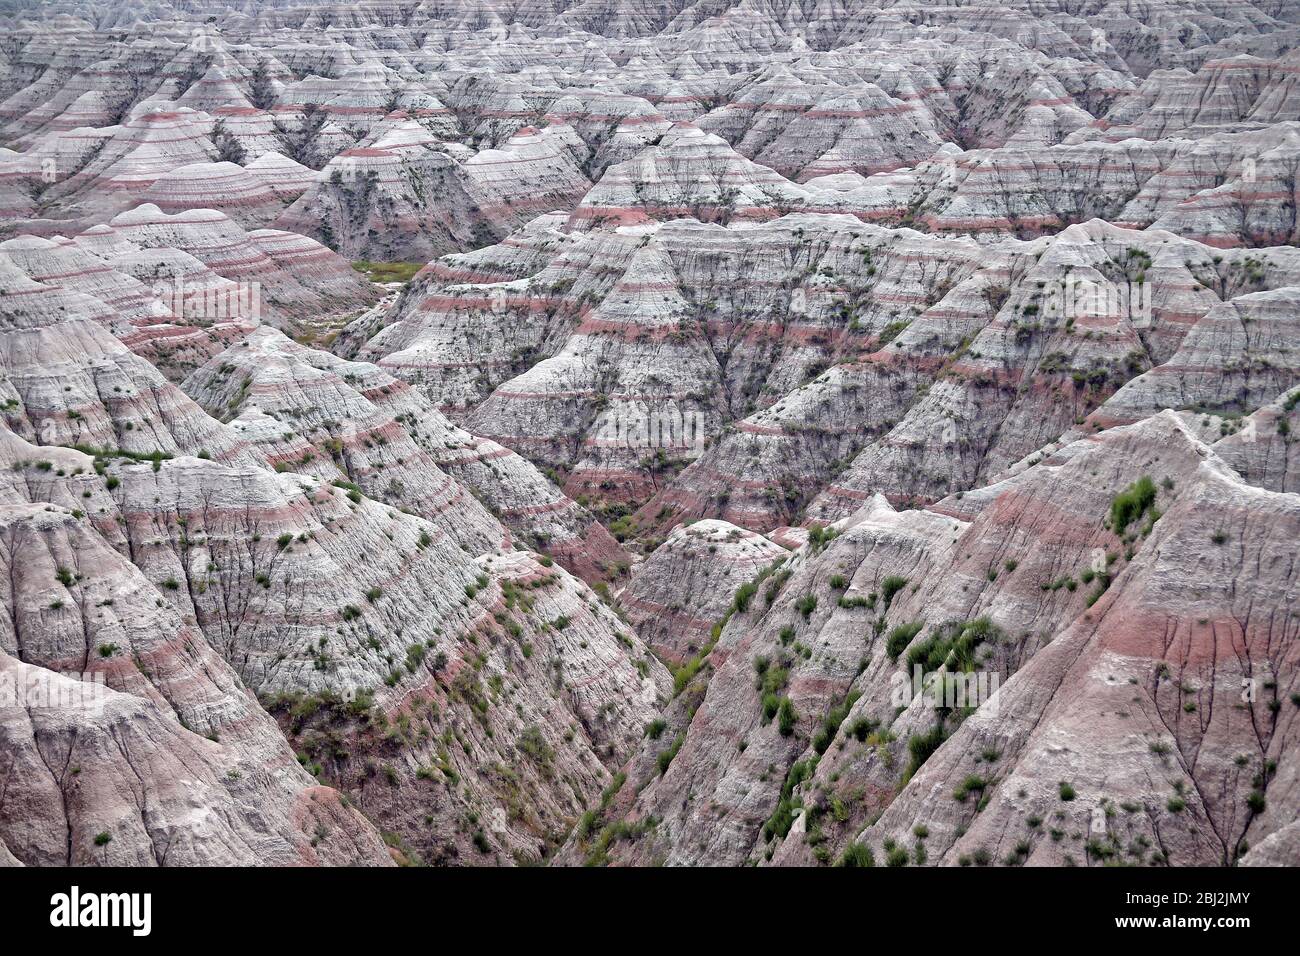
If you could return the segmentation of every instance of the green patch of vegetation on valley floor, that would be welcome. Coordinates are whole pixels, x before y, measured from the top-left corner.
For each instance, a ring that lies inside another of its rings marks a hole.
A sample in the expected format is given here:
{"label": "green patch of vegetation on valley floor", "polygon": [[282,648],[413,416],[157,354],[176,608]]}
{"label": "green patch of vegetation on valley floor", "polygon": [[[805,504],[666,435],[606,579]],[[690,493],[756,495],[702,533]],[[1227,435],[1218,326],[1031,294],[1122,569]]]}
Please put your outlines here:
{"label": "green patch of vegetation on valley floor", "polygon": [[360,260],[352,263],[353,268],[366,276],[371,281],[377,283],[386,283],[395,282],[408,283],[425,264],[424,262],[377,262],[366,260]]}

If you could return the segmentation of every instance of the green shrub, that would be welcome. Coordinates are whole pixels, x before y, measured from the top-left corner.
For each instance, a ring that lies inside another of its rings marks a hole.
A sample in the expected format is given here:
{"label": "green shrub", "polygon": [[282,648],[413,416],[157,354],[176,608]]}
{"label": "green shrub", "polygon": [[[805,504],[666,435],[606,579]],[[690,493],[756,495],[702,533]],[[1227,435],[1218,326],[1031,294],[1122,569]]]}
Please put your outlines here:
{"label": "green shrub", "polygon": [[807,621],[817,606],[817,598],[815,594],[810,593],[797,600],[794,607]]}
{"label": "green shrub", "polygon": [[706,664],[708,655],[712,651],[713,641],[700,651],[700,653],[691,658],[674,672],[674,696],[681,693],[690,683]]}
{"label": "green shrub", "polygon": [[840,727],[853,705],[861,695],[857,692],[851,692],[841,704],[831,709],[825,718],[821,727],[813,739],[813,745],[815,750],[819,755],[824,754],[834,739]]}
{"label": "green shrub", "polygon": [[794,813],[801,805],[794,797],[794,790],[802,783],[812,777],[817,765],[817,758],[806,761],[796,761],[789,770],[783,786],[778,804],[772,815],[763,825],[762,832],[765,839],[770,841],[775,837],[785,838],[793,824]]}
{"label": "green shrub", "polygon": [[764,695],[779,693],[787,685],[789,674],[788,669],[783,666],[766,666],[760,673],[760,678],[757,689]]}
{"label": "green shrub", "polygon": [[900,625],[891,630],[886,640],[886,651],[892,659],[897,659],[898,655],[905,649],[923,628],[923,622],[919,621]]}
{"label": "green shrub", "polygon": [[555,757],[552,749],[546,742],[539,727],[534,724],[524,728],[515,744],[519,751],[529,757],[532,761],[545,769],[549,767]]}
{"label": "green shrub", "polygon": [[798,718],[796,711],[789,697],[783,697],[780,702],[777,715],[779,733],[783,736],[788,736],[792,734]]}
{"label": "green shrub", "polygon": [[975,666],[975,652],[980,645],[997,639],[1001,633],[986,616],[967,622],[949,622],[932,632],[926,640],[913,646],[907,656],[907,666],[910,670],[921,664],[924,673],[930,673],[944,666],[950,671],[973,671]]}
{"label": "green shrub", "polygon": [[864,742],[870,734],[874,732],[879,726],[879,721],[869,717],[864,716],[858,718],[852,723],[847,731],[847,734],[860,742]]}
{"label": "green shrub", "polygon": [[818,552],[825,548],[838,534],[837,530],[828,526],[815,526],[808,529],[808,542],[813,552]]}
{"label": "green shrub", "polygon": [[1116,534],[1122,534],[1128,525],[1141,518],[1154,502],[1157,494],[1155,483],[1147,476],[1142,476],[1139,480],[1129,486],[1112,500],[1111,511],[1111,530]]}
{"label": "green shrub", "polygon": [[674,740],[668,749],[659,754],[657,760],[658,773],[662,776],[667,770],[683,744],[685,739],[685,733],[681,733]]}
{"label": "green shrub", "polygon": [[903,782],[908,781],[923,764],[939,747],[948,736],[942,721],[933,726],[930,730],[919,734],[913,734],[908,741],[908,749],[910,757],[909,765],[903,776]]}
{"label": "green shrub", "polygon": [[839,867],[874,867],[875,863],[872,851],[869,846],[855,842],[850,842],[835,865]]}
{"label": "green shrub", "polygon": [[988,782],[983,778],[977,775],[972,774],[966,776],[961,783],[954,791],[953,796],[959,802],[964,802],[969,793],[974,792],[982,793],[988,786]]}
{"label": "green shrub", "polygon": [[735,593],[732,604],[732,608],[735,613],[742,613],[747,610],[753,597],[757,592],[758,588],[758,584],[755,580],[742,585]]}
{"label": "green shrub", "polygon": [[882,611],[882,616],[887,613],[895,595],[910,583],[907,578],[896,576],[888,576],[881,582],[881,596],[883,604]]}

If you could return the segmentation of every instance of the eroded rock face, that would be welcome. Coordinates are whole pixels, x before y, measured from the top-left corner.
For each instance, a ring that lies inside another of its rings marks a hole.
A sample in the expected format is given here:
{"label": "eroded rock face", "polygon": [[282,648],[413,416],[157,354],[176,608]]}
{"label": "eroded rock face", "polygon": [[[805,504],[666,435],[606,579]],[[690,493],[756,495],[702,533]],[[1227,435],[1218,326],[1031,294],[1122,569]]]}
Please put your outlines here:
{"label": "eroded rock face", "polygon": [[[1003,0],[911,9],[872,0],[840,8],[760,2],[556,4],[216,3],[119,11],[72,2],[45,16],[11,15],[0,61],[0,571],[7,583],[0,649],[0,864],[1009,864],[1283,865],[1299,863],[1295,785],[1297,669],[1294,550],[1298,485],[1297,25],[1279,1],[1113,5]],[[961,690],[962,700],[926,700],[926,686]],[[36,708],[16,693],[32,685],[52,692]]]}
{"label": "eroded rock face", "polygon": [[[1239,422],[1220,418],[1215,426],[1223,437],[1213,445],[1217,454],[1250,483],[1273,491],[1294,492],[1300,489],[1300,443],[1292,438],[1300,424],[1297,420],[1298,393],[1294,389]],[[1210,416],[1202,416],[1201,425],[1208,428],[1212,424]]]}
{"label": "eroded rock face", "polygon": [[757,534],[720,521],[706,520],[687,525],[679,525],[652,554],[637,566],[627,587],[619,596],[631,622],[659,656],[679,664],[698,652],[708,642],[713,626],[721,620],[734,599],[734,593],[769,565],[781,561],[787,554],[783,547]]}
{"label": "eroded rock face", "polygon": [[[185,647],[211,672],[225,674],[228,704],[183,678],[154,693],[135,676],[125,687],[145,702],[110,701],[102,723],[84,728],[107,738],[128,732],[159,751],[148,767],[118,766],[101,746],[86,754],[86,812],[44,825],[42,835],[4,836],[8,850],[19,862],[256,862],[389,862],[375,826],[395,835],[397,859],[537,859],[559,840],[572,818],[604,787],[657,708],[669,679],[638,638],[584,584],[547,559],[509,550],[510,534],[437,461],[482,484],[484,495],[508,503],[525,496],[519,523],[579,566],[618,546],[528,464],[502,448],[473,439],[379,370],[309,349],[264,326],[196,374],[192,391],[237,425],[223,425],[112,335],[132,326],[98,298],[36,283],[14,270],[16,288],[32,290],[6,332],[5,494],[18,507],[76,529],[80,542],[26,575],[11,574],[15,632],[6,649],[22,677],[125,656],[152,673],[147,630],[185,634]],[[242,404],[257,396],[288,420],[299,405],[326,461],[334,439],[309,401],[341,411],[351,427],[338,470],[276,473],[288,445],[268,412]],[[198,825],[192,814],[134,823],[107,795],[125,773],[180,813],[196,805],[222,823]],[[76,716],[57,711],[12,725],[25,760],[64,749]],[[389,439],[423,490],[410,500],[379,479]],[[239,761],[256,766],[259,781],[279,764],[279,803],[253,809]],[[188,733],[212,734],[228,748],[226,725],[242,715],[263,736],[232,756]],[[363,796],[378,773],[385,782],[429,792],[397,804]],[[183,778],[168,761],[212,767],[204,781],[178,795],[167,781]],[[108,564],[106,588],[131,588],[130,594],[91,594],[88,574],[95,562]],[[299,766],[350,791],[364,818]],[[9,553],[28,555],[26,524],[13,528]],[[256,843],[249,827],[278,827],[280,845]],[[69,318],[67,304],[100,303],[96,318]],[[364,496],[353,477],[394,497],[390,505]],[[68,851],[64,831],[99,827]],[[171,827],[171,856],[147,828]],[[424,785],[438,765],[454,789]],[[17,821],[34,797],[14,787]],[[70,789],[78,783],[59,774],[49,786]],[[414,694],[423,702],[408,740]],[[178,716],[156,711],[159,692]],[[526,775],[517,770],[525,756],[536,764]],[[285,716],[281,730],[263,709]]]}
{"label": "eroded rock face", "polygon": [[[1283,705],[1292,669],[1282,632],[1294,625],[1268,615],[1262,620],[1245,610],[1238,584],[1250,575],[1248,604],[1275,607],[1290,587],[1289,572],[1272,557],[1296,516],[1294,497],[1246,487],[1213,461],[1207,461],[1143,548],[1095,607],[1013,677],[999,693],[997,731],[990,732],[989,714],[978,712],[927,763],[865,837],[870,842],[903,832],[910,822],[925,823],[931,835],[924,843],[943,862],[983,854],[1032,862],[1154,858],[1160,863],[1228,864],[1256,842],[1287,842],[1295,778]],[[988,775],[982,794],[990,798],[959,837],[951,828],[970,812],[951,797],[966,771]],[[1183,562],[1193,553],[1209,577],[1190,571]],[[973,755],[989,754],[982,768]]]}
{"label": "eroded rock face", "polygon": [[5,324],[30,328],[68,317],[91,317],[174,380],[258,322],[305,333],[359,311],[380,297],[339,255],[300,235],[271,230],[246,230],[218,211],[199,209],[168,215],[152,204],[145,204],[67,239],[24,236],[0,242],[0,269],[6,280]]}
{"label": "eroded rock face", "polygon": [[[465,829],[467,817],[492,811],[491,846],[534,859],[559,832],[606,780],[653,714],[667,676],[628,629],[576,577],[517,552],[470,556],[440,527],[316,479],[187,458],[140,464],[29,445],[12,435],[7,450],[10,496],[22,501],[41,502],[92,537],[102,551],[130,569],[149,604],[193,623],[193,641],[228,667],[274,712],[284,711],[288,732],[315,772],[361,793],[383,765],[384,790],[403,779],[424,781],[430,766],[443,766],[455,793],[427,786],[428,798],[364,811],[403,837],[403,857],[454,858],[481,842]],[[44,620],[16,639],[19,652],[50,666],[132,652],[119,625],[63,651],[44,646],[61,633]],[[65,579],[81,601],[78,564],[71,556],[49,569],[50,584],[19,580],[17,601],[36,605]],[[100,614],[138,628],[144,611],[118,607],[115,599],[95,602]],[[535,773],[523,780],[495,769],[515,765],[525,751],[539,763]],[[67,599],[56,599],[42,615],[62,611]],[[446,819],[430,832],[423,819]],[[557,705],[572,717],[557,723]]]}
{"label": "eroded rock face", "polygon": [[425,259],[472,244],[479,245],[556,206],[567,206],[583,194],[588,184],[580,169],[582,142],[568,127],[521,130],[498,149],[485,149],[458,162],[419,122],[407,121],[370,143],[343,151],[324,168],[321,180],[312,186],[277,220],[279,226],[313,236],[353,258],[371,257],[383,260]]}
{"label": "eroded rock face", "polygon": [[171,606],[162,601],[140,571],[99,537],[90,521],[65,509],[18,501],[8,492],[0,521],[10,609],[0,648],[0,733],[7,756],[0,836],[13,858],[28,865],[125,865],[388,864],[390,857],[372,824],[302,769],[276,727],[235,672]]}
{"label": "eroded rock face", "polygon": [[[1290,587],[1286,560],[1250,520],[1272,521],[1283,536],[1294,497],[1247,486],[1171,413],[1070,445],[1022,474],[980,492],[918,512],[895,512],[880,498],[796,553],[787,570],[757,582],[776,593],[730,619],[710,659],[713,673],[662,770],[618,813],[629,823],[654,820],[608,851],[623,862],[807,862],[836,859],[852,844],[871,848],[878,860],[903,850],[913,862],[957,863],[1016,857],[1081,863],[1123,856],[1156,863],[1226,863],[1289,823],[1287,812],[1269,817],[1269,806],[1289,806],[1285,712],[1280,705],[1295,677],[1288,642],[1273,629],[1292,627],[1271,614],[1257,625],[1234,602],[1278,604],[1270,587]],[[996,695],[946,710],[907,690],[911,666],[995,676]],[[1116,519],[1111,498],[1145,477],[1153,479],[1151,505]],[[1205,588],[1187,561],[1216,564],[1221,587]],[[1243,641],[1259,651],[1244,658],[1230,648]],[[1258,688],[1242,708],[1242,686]],[[664,753],[663,740],[645,748]]]}
{"label": "eroded rock face", "polygon": [[494,442],[474,437],[451,423],[410,386],[370,364],[347,361],[297,344],[264,326],[213,359],[184,382],[184,388],[214,416],[228,420],[235,432],[260,449],[276,470],[291,470],[350,486],[440,524],[471,554],[510,545],[510,536],[502,524],[558,557],[569,567],[599,577],[621,561],[621,550],[589,513],[560,492],[531,463]]}

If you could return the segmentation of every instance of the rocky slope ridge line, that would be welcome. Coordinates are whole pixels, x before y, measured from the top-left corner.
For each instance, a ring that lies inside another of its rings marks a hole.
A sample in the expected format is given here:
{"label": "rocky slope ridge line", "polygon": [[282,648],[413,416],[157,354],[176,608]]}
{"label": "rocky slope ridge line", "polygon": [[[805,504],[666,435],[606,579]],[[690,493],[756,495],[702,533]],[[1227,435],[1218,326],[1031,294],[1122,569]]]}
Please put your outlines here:
{"label": "rocky slope ridge line", "polygon": [[[1250,859],[1252,846],[1293,848],[1295,687],[1294,574],[1278,544],[1300,512],[1294,496],[1248,486],[1169,412],[1071,444],[1014,478],[922,511],[896,512],[879,497],[737,590],[730,612],[667,713],[627,769],[624,788],[603,803],[599,821],[572,837],[561,858],[644,863],[932,863],[1221,864]],[[994,675],[996,695],[939,706],[907,689],[913,667],[932,675]]]}
{"label": "rocky slope ridge line", "polygon": [[[396,426],[399,417],[438,432],[444,461],[491,494],[537,493],[561,504],[556,521],[582,514],[522,460],[480,444],[422,405],[380,411],[342,379],[367,370],[320,352],[323,370],[293,352],[311,352],[268,328],[252,333],[269,373],[261,393],[271,398],[277,371],[348,404],[352,430],[340,450],[347,470],[278,470],[280,445],[215,419],[112,335],[113,318],[70,318],[56,303],[69,294],[26,278],[0,333],[5,392],[4,467],[10,563],[5,668],[18,678],[83,683],[102,669],[114,694],[100,713],[26,708],[18,699],[4,702],[5,728],[23,759],[4,773],[21,777],[0,809],[0,838],[19,862],[254,862],[295,862],[534,861],[543,857],[606,783],[658,706],[669,678],[633,632],[584,584],[545,556],[516,549],[495,517]],[[402,493],[376,480],[388,434],[397,450],[428,463],[418,474],[433,496],[402,512]],[[183,799],[175,793],[170,763],[191,754],[204,776]],[[110,741],[124,732],[137,735],[151,765],[128,764]],[[161,815],[140,817],[140,800],[159,801]],[[280,369],[270,361],[276,342],[292,356]],[[485,451],[501,459],[500,466],[479,465],[470,454]],[[130,781],[140,799],[111,800]],[[369,414],[382,434],[356,433]],[[278,843],[258,847],[258,830],[273,832]],[[51,554],[43,562],[29,558],[38,542]],[[181,809],[192,799],[205,809],[199,818]],[[27,810],[41,800],[63,814]],[[217,360],[209,393],[223,380]],[[324,461],[333,446],[319,434]]]}

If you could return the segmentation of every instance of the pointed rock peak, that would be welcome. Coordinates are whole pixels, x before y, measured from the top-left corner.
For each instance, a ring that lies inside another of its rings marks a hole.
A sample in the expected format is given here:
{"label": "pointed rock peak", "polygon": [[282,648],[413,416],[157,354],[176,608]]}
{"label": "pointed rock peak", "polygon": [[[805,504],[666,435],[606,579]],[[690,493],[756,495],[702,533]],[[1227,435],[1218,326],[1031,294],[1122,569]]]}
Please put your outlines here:
{"label": "pointed rock peak", "polygon": [[854,527],[866,521],[877,520],[885,516],[893,515],[897,512],[885,495],[877,492],[871,495],[865,504],[846,518],[836,524],[842,524],[846,527]]}

